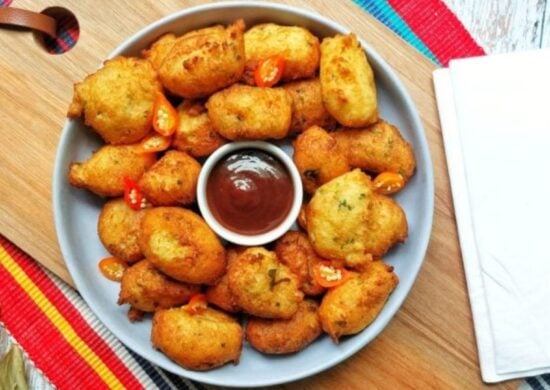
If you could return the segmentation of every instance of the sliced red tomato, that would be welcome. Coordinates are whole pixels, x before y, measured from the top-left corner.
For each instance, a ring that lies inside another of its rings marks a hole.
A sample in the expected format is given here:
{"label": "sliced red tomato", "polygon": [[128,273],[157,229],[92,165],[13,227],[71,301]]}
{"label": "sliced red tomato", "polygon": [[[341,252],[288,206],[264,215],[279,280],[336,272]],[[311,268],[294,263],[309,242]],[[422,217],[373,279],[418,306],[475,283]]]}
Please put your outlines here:
{"label": "sliced red tomato", "polygon": [[153,127],[156,132],[163,136],[167,137],[172,135],[175,131],[177,126],[178,118],[177,111],[168,100],[165,95],[159,92],[155,101],[153,111]]}
{"label": "sliced red tomato", "polygon": [[140,186],[135,182],[128,177],[124,177],[124,199],[127,205],[131,208],[135,210],[140,210],[145,202]]}
{"label": "sliced red tomato", "polygon": [[192,296],[186,307],[187,312],[191,314],[199,314],[203,312],[207,309],[208,305],[206,297],[204,294],[199,293]]}
{"label": "sliced red tomato", "polygon": [[285,66],[285,61],[283,57],[279,55],[277,55],[268,58],[260,62],[255,70],[254,77],[256,85],[260,87],[270,87],[278,83],[282,76]]}
{"label": "sliced red tomato", "polygon": [[327,261],[323,261],[316,264],[313,269],[313,273],[315,281],[321,286],[326,288],[330,288],[335,287],[343,283],[348,280],[351,275],[349,271],[342,267],[335,266],[331,262]]}
{"label": "sliced red tomato", "polygon": [[98,266],[102,274],[108,279],[114,281],[121,281],[124,272],[127,267],[126,263],[120,259],[116,257],[108,257],[103,259],[99,262]]}
{"label": "sliced red tomato", "polygon": [[171,146],[172,138],[171,136],[163,136],[156,133],[152,133],[144,138],[137,146],[137,153],[152,153],[164,151],[168,149]]}

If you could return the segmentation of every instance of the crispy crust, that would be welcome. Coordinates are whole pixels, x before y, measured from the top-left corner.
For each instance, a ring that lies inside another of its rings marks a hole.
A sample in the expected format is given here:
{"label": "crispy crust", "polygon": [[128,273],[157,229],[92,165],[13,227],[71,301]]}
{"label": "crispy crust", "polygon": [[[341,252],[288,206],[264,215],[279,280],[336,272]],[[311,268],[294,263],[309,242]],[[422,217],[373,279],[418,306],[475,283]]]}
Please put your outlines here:
{"label": "crispy crust", "polygon": [[343,174],[351,170],[345,154],[338,146],[335,139],[323,129],[317,126],[314,126],[309,128],[297,137],[293,143],[294,151],[293,159],[299,171],[305,190],[310,194],[315,192],[318,187]]}
{"label": "crispy crust", "polygon": [[145,256],[156,267],[169,276],[177,280],[194,284],[212,284],[224,274],[226,264],[224,248],[217,237],[200,216],[189,210],[175,207],[160,207],[147,210],[143,218],[140,245]]}
{"label": "crispy crust", "polygon": [[75,84],[73,100],[68,111],[68,117],[77,117],[84,115],[85,124],[92,127],[108,144],[130,144],[136,142],[142,138],[150,131],[153,113],[153,107],[157,93],[162,90],[155,71],[149,62],[143,59],[119,57],[105,62],[103,68],[88,76],[81,83]]}
{"label": "crispy crust", "polygon": [[290,318],[298,309],[299,304],[303,299],[303,294],[298,288],[298,280],[288,267],[279,262],[275,253],[260,247],[252,247],[239,254],[229,267],[228,271],[229,285],[231,291],[234,295],[239,306],[247,313],[264,318]]}
{"label": "crispy crust", "polygon": [[243,338],[243,330],[237,321],[225,313],[209,308],[205,312],[197,314],[189,314],[186,310],[186,306],[183,307],[157,311],[153,318],[151,338],[153,346],[160,350],[173,360],[185,368],[200,371],[215,368],[230,362],[237,364],[241,353]]}
{"label": "crispy crust", "polygon": [[319,315],[323,330],[328,333],[337,344],[341,336],[355,334],[363,330],[375,319],[390,295],[398,283],[398,279],[391,266],[386,265],[381,260],[371,262],[369,268],[361,274],[357,274],[341,285],[331,289],[323,298],[319,311]]}
{"label": "crispy crust", "polygon": [[124,194],[124,177],[127,177],[137,183],[145,171],[156,162],[156,157],[153,153],[143,154],[136,153],[135,147],[131,145],[125,146],[119,146],[105,145],[93,154],[87,161],[80,163],[72,163],[69,170],[68,180],[70,184],[76,187],[88,189],[98,195],[103,196],[116,197]]}
{"label": "crispy crust", "polygon": [[271,354],[281,354],[294,353],[304,349],[323,333],[317,311],[319,306],[317,302],[308,299],[301,302],[297,311],[289,320],[274,319],[265,319],[254,317],[249,318],[245,329],[246,338],[252,347],[264,353]]}
{"label": "crispy crust", "polygon": [[188,205],[194,202],[196,197],[196,188],[199,174],[201,168],[200,164],[186,153],[174,150],[170,150],[142,176],[139,184],[146,199],[154,205],[161,206],[165,206]]}
{"label": "crispy crust", "polygon": [[323,102],[328,112],[342,125],[352,127],[362,127],[374,123],[378,120],[378,111],[375,82],[373,72],[367,60],[366,55],[354,34],[348,34],[324,38],[321,45],[320,78]]}

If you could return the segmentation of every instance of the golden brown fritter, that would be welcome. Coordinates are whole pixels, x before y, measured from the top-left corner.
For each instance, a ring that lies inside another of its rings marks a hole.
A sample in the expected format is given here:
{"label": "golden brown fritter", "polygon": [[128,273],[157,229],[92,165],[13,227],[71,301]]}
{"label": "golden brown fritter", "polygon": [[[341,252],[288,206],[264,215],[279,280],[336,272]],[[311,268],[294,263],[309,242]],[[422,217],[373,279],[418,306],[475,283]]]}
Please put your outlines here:
{"label": "golden brown fritter", "polygon": [[312,126],[318,126],[328,130],[334,129],[336,125],[336,121],[330,115],[324,106],[322,101],[321,84],[317,77],[312,79],[297,81],[286,84],[282,86],[290,95],[292,102],[292,118],[290,128],[290,133],[300,133]]}
{"label": "golden brown fritter", "polygon": [[107,202],[103,207],[99,216],[98,223],[98,234],[101,241],[110,254],[126,262],[134,262],[144,258],[139,245],[139,236],[141,231],[140,224],[144,211],[140,210],[136,211],[127,206],[123,198],[118,198]]}
{"label": "golden brown fritter", "polygon": [[394,200],[387,196],[376,194],[372,197],[369,207],[369,215],[367,225],[366,235],[364,238],[365,251],[376,258],[381,256],[385,253],[395,244],[400,242],[404,242],[408,234],[408,226],[406,216],[402,208]]}
{"label": "golden brown fritter", "polygon": [[383,307],[389,296],[398,283],[398,279],[391,266],[384,264],[382,260],[372,261],[366,271],[360,274],[353,273],[352,277],[342,284],[329,290],[323,299],[318,312],[323,329],[337,343],[341,336],[356,334],[368,326],[377,316]]}
{"label": "golden brown fritter", "polygon": [[190,100],[186,100],[177,107],[179,120],[177,128],[175,132],[172,146],[178,150],[188,153],[194,157],[205,157],[227,142],[214,130],[204,104]]}
{"label": "golden brown fritter", "polygon": [[142,192],[148,201],[157,206],[165,206],[188,205],[194,202],[196,197],[196,188],[199,174],[201,168],[200,164],[186,153],[174,150],[170,150],[155,164],[144,174],[139,182]]}
{"label": "golden brown fritter", "polygon": [[173,38],[165,38],[144,53],[158,68],[158,74],[163,86],[173,94],[191,99],[205,97],[238,81],[241,77],[244,70],[245,59],[243,34],[245,26],[243,20],[239,20],[225,28],[218,26],[189,32],[171,42]]}
{"label": "golden brown fritter", "polygon": [[297,311],[299,303],[303,300],[303,293],[299,291],[297,277],[291,272],[289,268],[281,263],[274,252],[268,251],[261,247],[251,247],[242,252],[232,263],[228,268],[229,288],[234,295],[239,306],[248,313],[263,318],[289,318]]}
{"label": "golden brown fritter", "polygon": [[319,255],[328,259],[345,260],[347,265],[353,267],[365,261],[365,257],[368,253],[365,241],[368,233],[369,206],[372,200],[373,192],[370,177],[357,169],[336,178],[320,187],[315,193],[306,209],[307,231],[312,246]]}
{"label": "golden brown fritter", "polygon": [[305,203],[303,203],[300,209],[299,216],[298,214],[297,222],[300,228],[304,229],[302,230],[307,230],[307,219],[306,214],[307,204]]}
{"label": "golden brown fritter", "polygon": [[74,96],[67,115],[72,118],[84,115],[85,124],[91,126],[107,143],[116,144],[128,144],[136,142],[142,138],[150,131],[153,113],[153,107],[157,94],[162,91],[156,72],[148,61],[135,58],[117,57],[111,60],[106,61],[103,67],[74,86]]}
{"label": "golden brown fritter", "polygon": [[320,77],[323,101],[328,112],[342,125],[350,127],[363,127],[376,122],[378,118],[378,109],[376,91],[373,72],[368,62],[364,51],[354,34],[348,34],[324,38],[321,44]]}
{"label": "golden brown fritter", "polygon": [[152,262],[154,266],[172,278],[185,282],[195,284],[212,284],[224,274],[226,262],[224,248],[218,238],[201,217],[189,210],[176,207],[159,207],[151,209],[147,209],[142,221],[142,227],[140,245],[146,258]]}
{"label": "golden brown fritter", "polygon": [[288,134],[291,118],[291,99],[287,92],[281,89],[255,87],[236,84],[211,96],[206,105],[210,119],[217,132],[227,139],[234,140],[282,139]]}
{"label": "golden brown fritter", "polygon": [[323,293],[326,290],[316,282],[312,272],[315,265],[324,260],[316,254],[305,233],[297,231],[290,231],[276,241],[275,251],[279,260],[284,264],[289,267],[292,272],[297,276],[300,288],[306,295],[315,296]]}
{"label": "golden brown fritter", "polygon": [[309,128],[297,137],[293,143],[294,151],[293,159],[300,173],[305,190],[309,193],[314,193],[319,186],[351,170],[345,154],[338,146],[335,139],[323,129],[317,126],[314,126]]}
{"label": "golden brown fritter", "polygon": [[285,65],[282,77],[283,80],[288,81],[304,78],[308,78],[314,76],[319,66],[319,39],[304,28],[295,26],[283,26],[271,23],[255,25],[244,34],[246,61],[245,79],[247,83],[253,84],[253,74],[259,62],[273,56],[282,56],[285,61]]}
{"label": "golden brown fritter", "polygon": [[162,63],[169,53],[175,43],[177,39],[176,35],[172,33],[168,33],[163,35],[154,42],[149,49],[142,50],[142,56],[149,61],[155,70],[157,70],[161,67]]}
{"label": "golden brown fritter", "polygon": [[186,369],[195,370],[208,370],[232,362],[237,364],[241,353],[243,337],[243,331],[240,325],[235,319],[224,313],[208,307],[203,313],[191,314],[186,311],[186,306],[182,307],[156,311],[153,319],[151,339],[154,347],[160,350],[177,363]]}
{"label": "golden brown fritter", "polygon": [[373,125],[363,129],[344,129],[331,133],[343,151],[345,151],[351,166],[378,173],[387,171],[401,174],[406,181],[413,175],[415,169],[416,163],[413,151],[410,145],[402,136],[396,127],[384,121],[381,121]]}
{"label": "golden brown fritter", "polygon": [[150,261],[144,259],[133,265],[125,270],[121,282],[121,289],[119,295],[118,304],[129,304],[134,308],[144,312],[153,312],[160,309],[164,309],[181,305],[188,302],[192,296],[200,291],[200,286],[188,284],[176,281],[168,277],[156,269]]}
{"label": "golden brown fritter", "polygon": [[156,155],[153,153],[138,153],[136,147],[132,145],[124,146],[119,146],[105,145],[93,154],[87,161],[80,163],[71,163],[68,178],[71,185],[81,188],[85,188],[101,196],[117,197],[124,194],[124,177],[127,177],[133,181],[138,182],[144,172],[156,162]]}
{"label": "golden brown fritter", "polygon": [[[208,287],[205,293],[207,301],[230,313],[238,312],[241,310],[234,296],[229,287],[229,282],[228,273],[226,272],[219,280],[216,284]],[[226,248],[226,253],[227,269],[237,256],[246,249],[243,247]]]}
{"label": "golden brown fritter", "polygon": [[271,354],[284,354],[297,352],[305,348],[315,340],[322,332],[321,326],[317,311],[319,306],[315,301],[308,299],[300,303],[298,310],[290,319],[265,319],[254,317],[249,318],[246,327],[246,338],[252,347],[264,353]]}

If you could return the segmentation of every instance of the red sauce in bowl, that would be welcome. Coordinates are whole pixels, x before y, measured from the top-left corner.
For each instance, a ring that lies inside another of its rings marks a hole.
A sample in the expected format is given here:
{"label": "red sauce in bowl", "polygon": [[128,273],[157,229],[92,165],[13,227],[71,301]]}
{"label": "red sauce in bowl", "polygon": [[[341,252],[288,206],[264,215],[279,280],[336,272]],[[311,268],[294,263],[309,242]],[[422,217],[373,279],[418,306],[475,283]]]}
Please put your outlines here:
{"label": "red sauce in bowl", "polygon": [[236,233],[247,235],[256,235],[270,231],[282,223],[290,211],[294,196],[294,190],[291,177],[285,166],[278,159],[263,151],[252,149],[242,149],[229,154],[220,160],[210,173],[206,187],[206,196],[209,207],[214,217],[222,226]]}

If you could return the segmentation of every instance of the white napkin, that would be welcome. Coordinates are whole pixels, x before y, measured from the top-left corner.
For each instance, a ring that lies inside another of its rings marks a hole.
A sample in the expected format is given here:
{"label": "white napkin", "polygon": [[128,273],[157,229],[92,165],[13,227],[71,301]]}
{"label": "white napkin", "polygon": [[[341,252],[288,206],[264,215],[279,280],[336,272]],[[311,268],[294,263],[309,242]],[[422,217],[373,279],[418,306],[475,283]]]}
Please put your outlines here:
{"label": "white napkin", "polygon": [[442,128],[462,253],[474,323],[482,376],[484,382],[495,382],[550,372],[550,49],[516,53],[451,61],[449,68],[434,71],[434,83]]}

